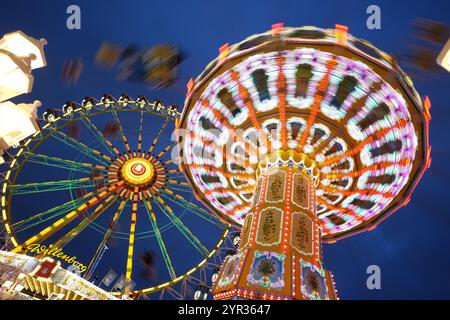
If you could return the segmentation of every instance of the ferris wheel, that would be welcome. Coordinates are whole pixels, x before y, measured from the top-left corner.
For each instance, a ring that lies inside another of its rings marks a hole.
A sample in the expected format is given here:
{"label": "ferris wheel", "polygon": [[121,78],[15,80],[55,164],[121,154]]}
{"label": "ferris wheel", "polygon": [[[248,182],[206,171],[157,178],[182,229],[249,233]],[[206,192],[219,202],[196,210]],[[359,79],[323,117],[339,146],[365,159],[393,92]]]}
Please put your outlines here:
{"label": "ferris wheel", "polygon": [[[172,141],[170,129],[181,115],[174,104],[166,108],[160,100],[150,102],[142,96],[135,100],[124,94],[118,99],[106,94],[99,100],[87,96],[81,103],[67,102],[61,110],[49,109],[44,113],[41,130],[22,142],[8,161],[1,188],[1,205],[3,226],[7,233],[10,251],[41,257],[48,254],[68,265],[76,265],[83,277],[118,295],[125,294],[135,298],[156,294],[163,295],[169,293],[176,299],[186,298],[190,285],[206,297],[209,288],[208,279],[215,275],[226,254],[232,254],[233,240],[229,239],[236,234],[231,227],[196,204],[191,189],[171,156],[176,150],[176,141]],[[113,270],[115,281],[104,281],[103,276]]]}

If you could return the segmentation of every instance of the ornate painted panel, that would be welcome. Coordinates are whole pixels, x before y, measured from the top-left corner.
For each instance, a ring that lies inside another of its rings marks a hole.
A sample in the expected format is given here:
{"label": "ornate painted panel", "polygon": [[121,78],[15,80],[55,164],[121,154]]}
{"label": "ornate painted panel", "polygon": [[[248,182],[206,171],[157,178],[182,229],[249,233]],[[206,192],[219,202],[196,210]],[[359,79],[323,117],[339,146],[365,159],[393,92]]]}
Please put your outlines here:
{"label": "ornate painted panel", "polygon": [[325,273],[323,269],[319,268],[312,264],[300,259],[301,275],[301,291],[305,298],[313,300],[329,300],[328,289],[326,283]]}
{"label": "ornate painted panel", "polygon": [[293,212],[292,216],[291,233],[291,243],[292,247],[300,253],[306,255],[312,255],[314,248],[314,227],[312,219],[305,213],[301,212]]}
{"label": "ornate painted panel", "polygon": [[284,278],[285,270],[285,255],[269,251],[255,251],[254,254],[252,263],[249,274],[247,276],[247,281],[249,285],[274,290],[281,290],[285,284]]}
{"label": "ornate painted panel", "polygon": [[263,209],[260,213],[257,234],[256,240],[258,244],[265,246],[269,246],[279,244],[281,241],[281,228],[283,217],[283,210],[275,207],[268,207]]}
{"label": "ornate painted panel", "polygon": [[286,172],[279,170],[281,171],[275,171],[271,173],[268,178],[267,186],[266,191],[266,202],[271,203],[278,203],[284,200],[286,180]]}
{"label": "ornate painted panel", "polygon": [[257,181],[253,198],[253,207],[254,207],[258,204],[260,200],[262,187],[263,183],[263,179],[261,178],[260,177]]}
{"label": "ornate painted panel", "polygon": [[218,289],[229,286],[232,282],[236,274],[241,256],[243,255],[239,253],[238,254],[230,256],[228,256],[226,261],[225,262],[223,267],[223,271],[217,283],[217,287]]}
{"label": "ornate painted panel", "polygon": [[250,236],[251,229],[252,227],[253,217],[253,213],[249,213],[246,218],[244,222],[244,224],[241,235],[242,235],[241,242],[241,249],[246,247],[248,244]]}
{"label": "ornate painted panel", "polygon": [[295,173],[293,176],[292,200],[299,208],[309,209],[310,207],[309,191],[310,185],[310,181],[308,177],[301,173]]}

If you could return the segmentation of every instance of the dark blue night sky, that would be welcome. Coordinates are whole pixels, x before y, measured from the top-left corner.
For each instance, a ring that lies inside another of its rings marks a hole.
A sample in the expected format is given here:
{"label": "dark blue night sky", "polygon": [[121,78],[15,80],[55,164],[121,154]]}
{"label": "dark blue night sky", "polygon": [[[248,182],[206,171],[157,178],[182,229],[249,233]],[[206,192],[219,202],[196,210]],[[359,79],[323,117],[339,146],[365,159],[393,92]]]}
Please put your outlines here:
{"label": "dark blue night sky", "polygon": [[[313,25],[318,27],[333,28],[335,24],[347,25],[351,34],[367,40],[388,53],[404,54],[407,50],[407,43],[414,40],[409,36],[414,18],[424,18],[450,24],[450,2],[445,0],[433,1],[301,1],[248,1],[238,0],[216,1],[136,1],[74,1],[52,0],[28,1],[2,1],[0,12],[0,34],[20,30],[36,38],[47,38],[46,51],[48,67],[34,71],[35,83],[32,94],[21,96],[13,101],[30,102],[37,98],[45,104],[41,111],[50,106],[59,107],[67,100],[81,101],[86,95],[99,97],[108,91],[118,97],[124,91],[135,97],[142,94],[183,106],[188,78],[197,76],[209,62],[217,56],[219,47],[226,43],[235,43],[250,35],[268,30],[273,23],[282,22],[287,26]],[[374,230],[323,247],[325,267],[334,272],[337,288],[342,299],[450,299],[450,210],[448,205],[450,172],[450,128],[447,122],[450,117],[450,106],[447,94],[450,87],[450,75],[443,71],[435,76],[415,81],[415,85],[421,95],[428,95],[432,103],[432,117],[430,134],[433,162],[416,189],[408,206],[401,209]],[[189,55],[180,68],[180,79],[175,86],[161,91],[151,91],[143,85],[116,81],[111,74],[94,67],[95,52],[104,40],[125,44],[148,46],[166,42],[180,46]],[[66,87],[61,81],[61,69],[65,59],[81,57],[86,63],[80,81],[75,87]],[[82,29],[71,31],[66,28],[66,7],[75,3],[81,7]],[[366,26],[366,7],[375,3],[381,8],[382,30],[369,30]],[[366,288],[367,267],[374,264],[381,267],[381,290],[370,290]]]}

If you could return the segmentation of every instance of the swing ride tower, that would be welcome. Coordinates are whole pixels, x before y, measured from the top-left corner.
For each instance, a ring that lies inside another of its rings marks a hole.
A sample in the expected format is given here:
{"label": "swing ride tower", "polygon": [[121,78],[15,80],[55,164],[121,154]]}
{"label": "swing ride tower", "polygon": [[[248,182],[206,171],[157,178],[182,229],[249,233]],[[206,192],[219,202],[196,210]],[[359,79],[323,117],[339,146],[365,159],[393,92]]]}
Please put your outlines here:
{"label": "swing ride tower", "polygon": [[322,29],[311,27],[289,28],[277,23],[270,31],[253,36],[237,44],[221,46],[219,55],[196,79],[189,82],[185,105],[178,127],[180,166],[195,194],[213,214],[228,222],[242,226],[240,245],[235,255],[229,255],[224,262],[213,290],[214,299],[337,299],[332,275],[322,267],[321,241],[328,243],[374,228],[396,210],[407,204],[414,188],[430,163],[430,150],[428,142],[429,99],[420,97],[409,78],[400,68],[392,57],[367,42],[351,36],[346,27],[337,25],[335,29]]}

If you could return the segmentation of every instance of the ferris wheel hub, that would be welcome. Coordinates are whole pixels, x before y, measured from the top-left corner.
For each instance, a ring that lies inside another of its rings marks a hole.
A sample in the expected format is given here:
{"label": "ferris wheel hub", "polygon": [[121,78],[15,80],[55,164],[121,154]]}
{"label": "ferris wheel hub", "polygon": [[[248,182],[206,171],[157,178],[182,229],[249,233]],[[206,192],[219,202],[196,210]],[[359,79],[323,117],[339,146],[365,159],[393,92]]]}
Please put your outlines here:
{"label": "ferris wheel hub", "polygon": [[132,174],[140,176],[144,174],[145,174],[146,170],[145,166],[139,163],[135,164],[131,167]]}
{"label": "ferris wheel hub", "polygon": [[122,165],[121,169],[121,173],[124,180],[128,183],[135,186],[148,184],[152,180],[155,175],[155,171],[154,166],[149,160],[144,158],[136,157],[137,158],[132,158],[128,160]]}

